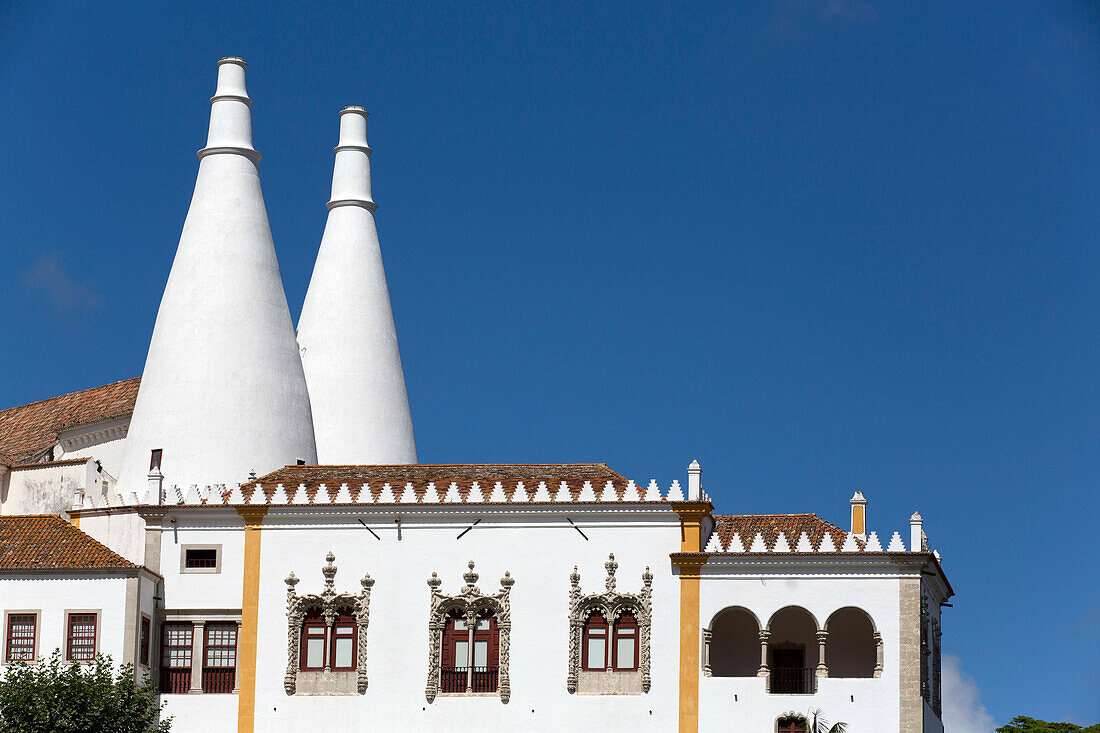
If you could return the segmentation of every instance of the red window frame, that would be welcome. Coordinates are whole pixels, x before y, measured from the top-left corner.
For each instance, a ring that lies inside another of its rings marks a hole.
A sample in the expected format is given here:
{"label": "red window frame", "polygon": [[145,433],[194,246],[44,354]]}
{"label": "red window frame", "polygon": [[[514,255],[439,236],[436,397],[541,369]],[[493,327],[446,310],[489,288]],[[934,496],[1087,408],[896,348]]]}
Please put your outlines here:
{"label": "red window frame", "polygon": [[66,645],[65,660],[72,662],[90,662],[94,660],[97,647],[98,614],[93,612],[75,612],[67,614],[66,625]]}
{"label": "red window frame", "polygon": [[[357,624],[355,618],[349,615],[340,615],[335,619],[330,632],[330,639],[326,647],[329,651],[328,661],[332,670],[337,671],[355,670],[357,666],[358,642]],[[348,638],[349,635],[352,643],[351,658],[350,664],[345,666],[337,666],[337,659],[336,648],[338,638]]]}
{"label": "red window frame", "polygon": [[[37,632],[38,613],[9,613],[7,627],[5,631],[5,662],[9,663],[17,661],[32,661],[36,658]],[[28,623],[30,627],[28,634],[25,629],[21,629],[19,634],[15,634],[17,626],[26,626]]]}
{"label": "red window frame", "polygon": [[[608,625],[606,621],[598,611],[593,611],[585,621],[582,637],[582,669],[590,671],[604,671],[607,667],[610,637]],[[602,638],[604,643],[604,659],[599,662],[599,666],[591,666],[589,656],[589,638]]]}
{"label": "red window frame", "polygon": [[204,634],[202,676],[202,688],[204,693],[231,693],[235,686],[235,676],[237,658],[238,626],[236,622],[207,622],[204,628]]}
{"label": "red window frame", "polygon": [[187,693],[191,686],[192,655],[194,636],[194,625],[190,622],[166,622],[161,625],[161,678],[160,689],[162,693],[180,694]]}
{"label": "red window frame", "polygon": [[[325,621],[320,614],[311,614],[303,620],[300,639],[300,671],[320,671],[324,670],[328,660],[328,647]],[[322,657],[320,666],[309,667],[307,652],[309,639],[319,637],[322,641]]]}
{"label": "red window frame", "polygon": [[783,718],[778,721],[777,725],[778,733],[806,733],[807,727],[804,719],[794,718]]}
{"label": "red window frame", "polygon": [[151,619],[147,616],[141,616],[140,632],[139,661],[143,666],[149,666],[150,658],[151,636]]}
{"label": "red window frame", "polygon": [[[633,614],[629,612],[624,612],[615,623],[612,635],[613,639],[612,643],[613,669],[617,671],[634,671],[638,669],[640,634],[637,622]],[[632,638],[634,642],[633,647],[633,658],[626,660],[619,659],[619,638]]]}

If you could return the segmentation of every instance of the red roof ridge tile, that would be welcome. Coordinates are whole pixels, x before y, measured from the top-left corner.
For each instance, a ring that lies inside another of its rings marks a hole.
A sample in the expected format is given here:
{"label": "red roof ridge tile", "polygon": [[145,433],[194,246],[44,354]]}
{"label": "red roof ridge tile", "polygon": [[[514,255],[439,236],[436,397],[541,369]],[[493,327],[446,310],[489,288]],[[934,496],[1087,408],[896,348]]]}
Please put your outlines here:
{"label": "red roof ridge tile", "polygon": [[74,396],[85,392],[89,392],[140,380],[140,376],[112,382],[98,386],[85,388],[58,395],[0,409],[0,417],[5,412],[16,409],[30,407],[42,403],[60,399],[66,397]]}

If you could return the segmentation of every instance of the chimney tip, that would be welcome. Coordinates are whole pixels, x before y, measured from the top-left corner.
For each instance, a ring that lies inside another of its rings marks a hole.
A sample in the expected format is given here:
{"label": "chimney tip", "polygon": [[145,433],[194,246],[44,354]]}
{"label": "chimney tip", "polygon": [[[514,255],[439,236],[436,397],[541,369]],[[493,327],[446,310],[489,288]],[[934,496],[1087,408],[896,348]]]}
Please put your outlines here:
{"label": "chimney tip", "polygon": [[361,113],[365,116],[369,115],[365,107],[356,105],[349,105],[343,107],[340,112],[341,115],[348,113]]}
{"label": "chimney tip", "polygon": [[220,66],[224,64],[231,63],[240,65],[242,68],[246,68],[247,64],[243,58],[234,56],[227,56],[219,59],[218,64]]}

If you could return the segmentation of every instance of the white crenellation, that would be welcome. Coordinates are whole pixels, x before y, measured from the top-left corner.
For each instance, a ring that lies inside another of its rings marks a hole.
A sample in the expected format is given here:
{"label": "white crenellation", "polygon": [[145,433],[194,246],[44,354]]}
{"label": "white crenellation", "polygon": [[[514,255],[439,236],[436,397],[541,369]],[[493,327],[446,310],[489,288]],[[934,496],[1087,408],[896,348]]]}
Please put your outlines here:
{"label": "white crenellation", "polygon": [[[271,497],[271,503],[274,505],[286,505],[290,503],[290,496],[289,496],[283,483],[278,483]],[[255,491],[261,491],[262,487],[257,483]]]}
{"label": "white crenellation", "polygon": [[331,503],[331,497],[328,491],[326,484],[321,483],[317,491],[314,496],[313,501],[314,504],[327,504]]}
{"label": "white crenellation", "polygon": [[769,551],[761,532],[757,532],[754,537],[748,552],[759,553],[764,553]]}
{"label": "white crenellation", "polygon": [[792,551],[784,532],[780,532],[776,539],[772,552],[779,553],[788,553]]}
{"label": "white crenellation", "polygon": [[594,490],[590,481],[585,481],[579,494],[577,500],[581,502],[596,502],[596,496]]}
{"label": "white crenellation", "polygon": [[423,498],[423,503],[440,503],[441,500],[434,482],[429,482],[428,486]]}
{"label": "white crenellation", "polygon": [[726,549],[727,552],[744,553],[746,550],[739,533],[735,532],[731,538]]}
{"label": "white crenellation", "polygon": [[554,502],[567,502],[571,501],[571,495],[569,487],[566,481],[562,480],[554,497]]}
{"label": "white crenellation", "polygon": [[230,493],[228,500],[228,503],[232,505],[243,505],[245,502],[241,488],[238,484]]}
{"label": "white crenellation", "polygon": [[906,548],[899,532],[895,531],[887,548],[887,552],[902,552],[906,551]]}
{"label": "white crenellation", "polygon": [[463,501],[456,482],[451,482],[444,499],[444,503],[460,503]]}
{"label": "white crenellation", "polygon": [[505,503],[507,499],[502,482],[497,481],[488,499],[489,503]]}
{"label": "white crenellation", "polygon": [[295,493],[291,502],[292,505],[304,505],[309,504],[309,500],[308,493],[304,484],[299,484],[295,491]]}
{"label": "white crenellation", "polygon": [[814,551],[813,546],[807,533],[803,530],[800,534],[795,547],[795,552],[806,553],[810,553]]}
{"label": "white crenellation", "polygon": [[360,489],[357,499],[357,502],[363,504],[370,504],[374,503],[374,499],[373,492],[368,483],[364,483]]}
{"label": "white crenellation", "polygon": [[668,501],[684,501],[685,499],[683,491],[677,478],[675,479],[672,484],[668,493],[667,498]]}
{"label": "white crenellation", "polygon": [[520,503],[529,501],[528,494],[523,481],[519,481],[516,486],[512,496],[512,502],[515,503],[520,502]]}
{"label": "white crenellation", "polygon": [[540,481],[537,489],[532,499],[533,502],[551,502],[551,497],[547,485],[545,481]]}
{"label": "white crenellation", "polygon": [[353,499],[350,490],[349,486],[346,482],[342,483],[338,492],[335,498],[335,503],[340,504],[348,504],[353,503]]}
{"label": "white crenellation", "polygon": [[618,501],[618,496],[612,481],[608,480],[605,485],[603,490],[599,497],[599,502],[614,502]]}
{"label": "white crenellation", "polygon": [[865,545],[865,551],[870,552],[881,552],[883,548],[882,547],[876,532],[871,532]]}
{"label": "white crenellation", "polygon": [[485,500],[479,481],[473,481],[471,487],[466,499],[467,503],[483,503]]}
{"label": "white crenellation", "polygon": [[658,485],[655,479],[651,479],[648,484],[644,498],[644,501],[662,501],[663,499]]}
{"label": "white crenellation", "polygon": [[823,553],[827,552],[831,553],[837,551],[830,532],[824,532],[822,540],[818,547],[818,551]]}
{"label": "white crenellation", "polygon": [[200,503],[198,488],[197,484],[191,484],[190,486],[181,498],[181,503],[185,504],[196,505]]}
{"label": "white crenellation", "polygon": [[387,481],[383,486],[381,493],[378,500],[378,503],[395,503],[395,497],[392,488]]}
{"label": "white crenellation", "polygon": [[623,495],[622,500],[625,502],[636,502],[641,501],[641,497],[638,491],[638,488],[634,480],[629,480]]}
{"label": "white crenellation", "polygon": [[858,552],[860,549],[856,537],[853,533],[849,532],[841,548],[841,552]]}
{"label": "white crenellation", "polygon": [[399,501],[404,504],[413,504],[417,503],[417,497],[412,482],[407,482],[401,494]]}

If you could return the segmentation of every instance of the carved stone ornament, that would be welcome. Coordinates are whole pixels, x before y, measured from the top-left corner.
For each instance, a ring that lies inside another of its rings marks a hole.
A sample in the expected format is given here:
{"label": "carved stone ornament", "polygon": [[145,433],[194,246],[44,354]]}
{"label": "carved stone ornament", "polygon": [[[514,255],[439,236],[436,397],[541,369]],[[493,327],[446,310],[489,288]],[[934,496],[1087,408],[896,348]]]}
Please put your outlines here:
{"label": "carved stone ornament", "polygon": [[366,666],[367,660],[367,631],[369,623],[369,611],[370,593],[375,581],[368,573],[360,581],[362,589],[358,594],[336,592],[334,582],[338,567],[333,564],[336,556],[331,552],[326,555],[327,564],[321,569],[326,581],[321,594],[296,595],[296,586],[299,580],[292,571],[285,581],[287,585],[288,653],[287,671],[284,680],[284,687],[288,695],[295,695],[299,663],[302,626],[305,617],[312,612],[320,613],[330,633],[337,616],[344,612],[355,617],[357,628],[356,687],[359,694],[364,694],[368,685]]}
{"label": "carved stone ornament", "polygon": [[479,574],[474,571],[474,561],[468,563],[468,571],[463,575],[466,585],[454,596],[443,595],[440,591],[442,582],[435,571],[427,582],[431,590],[429,630],[429,668],[426,689],[426,699],[431,704],[439,692],[443,633],[450,614],[456,613],[466,618],[467,622],[473,626],[477,617],[484,613],[490,613],[496,620],[499,634],[499,695],[502,703],[508,703],[510,699],[509,665],[510,635],[510,591],[515,582],[507,570],[500,581],[501,591],[492,595],[483,594],[476,584]]}
{"label": "carved stone ornament", "polygon": [[583,628],[588,617],[594,612],[600,612],[609,625],[616,621],[625,611],[633,614],[639,627],[639,668],[643,693],[648,693],[651,687],[650,668],[651,653],[650,646],[652,609],[651,596],[653,576],[648,566],[642,576],[642,589],[636,594],[617,592],[615,575],[618,565],[612,552],[606,564],[605,593],[583,595],[580,586],[580,575],[576,566],[570,576],[570,629],[567,689],[570,694],[577,693],[581,662],[581,643]]}

